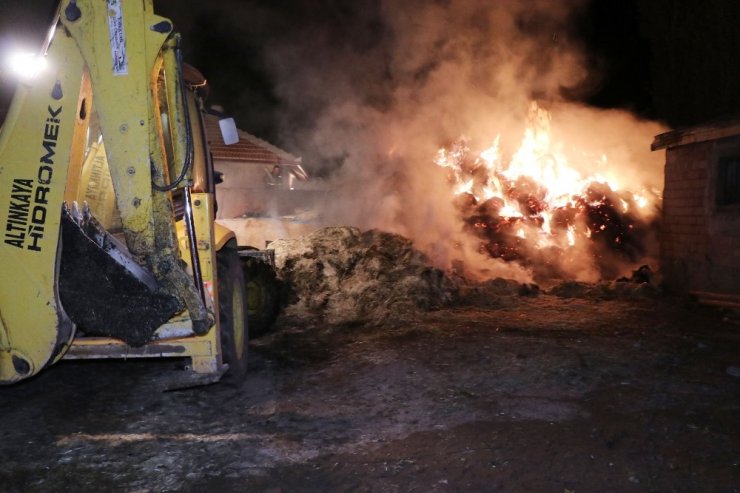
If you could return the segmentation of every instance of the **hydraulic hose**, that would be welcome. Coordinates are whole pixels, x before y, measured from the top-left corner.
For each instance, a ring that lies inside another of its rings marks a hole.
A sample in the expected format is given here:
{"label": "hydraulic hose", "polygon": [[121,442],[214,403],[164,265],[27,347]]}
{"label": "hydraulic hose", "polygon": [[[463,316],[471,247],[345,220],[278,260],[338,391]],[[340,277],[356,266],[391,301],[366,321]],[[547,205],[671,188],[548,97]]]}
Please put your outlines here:
{"label": "hydraulic hose", "polygon": [[182,169],[179,175],[173,182],[168,185],[159,185],[154,180],[154,175],[152,175],[152,188],[157,191],[162,192],[167,192],[175,189],[183,182],[192,166],[193,160],[193,139],[189,113],[189,106],[186,97],[186,86],[183,72],[182,51],[180,45],[180,40],[178,37],[175,49],[177,62],[181,101],[183,108],[183,114],[185,122],[186,146],[186,154]]}

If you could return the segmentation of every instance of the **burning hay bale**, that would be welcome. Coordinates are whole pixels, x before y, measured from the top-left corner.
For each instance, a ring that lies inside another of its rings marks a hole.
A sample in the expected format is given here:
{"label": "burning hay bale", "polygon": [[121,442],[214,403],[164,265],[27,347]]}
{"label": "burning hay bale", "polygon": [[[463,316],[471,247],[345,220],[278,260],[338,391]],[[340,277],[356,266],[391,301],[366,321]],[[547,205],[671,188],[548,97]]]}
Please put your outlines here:
{"label": "burning hay bale", "polygon": [[505,154],[498,135],[491,147],[478,152],[472,148],[469,139],[463,137],[438,151],[434,163],[446,169],[462,229],[477,251],[485,256],[521,265],[532,272],[533,278],[539,282],[561,279],[595,280],[617,278],[625,266],[655,256],[659,193],[657,187],[639,184],[637,193],[622,187],[619,166],[608,166],[606,154],[599,157],[594,153],[569,149],[554,140],[551,132],[550,113],[533,103],[530,109],[529,124],[518,150],[510,156]]}
{"label": "burning hay bale", "polygon": [[270,246],[275,249],[278,274],[289,290],[285,316],[337,324],[379,321],[389,316],[400,316],[409,313],[441,307],[450,303],[455,299],[458,290],[456,282],[439,270],[431,266],[427,256],[413,248],[412,241],[400,236],[376,230],[363,232],[353,227],[329,227],[300,238],[274,241]]}

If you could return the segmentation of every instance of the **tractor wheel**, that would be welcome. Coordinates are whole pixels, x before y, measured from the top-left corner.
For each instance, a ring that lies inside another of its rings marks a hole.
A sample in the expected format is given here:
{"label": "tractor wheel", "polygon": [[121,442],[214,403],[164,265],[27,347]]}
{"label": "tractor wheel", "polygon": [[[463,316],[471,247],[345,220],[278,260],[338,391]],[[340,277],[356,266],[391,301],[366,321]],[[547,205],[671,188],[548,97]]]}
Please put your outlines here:
{"label": "tractor wheel", "polygon": [[219,318],[221,330],[220,334],[223,362],[229,365],[229,370],[225,376],[226,380],[236,385],[242,384],[247,371],[248,321],[246,307],[246,289],[240,260],[237,251],[231,248],[225,248],[217,253],[217,273],[219,304]]}
{"label": "tractor wheel", "polygon": [[242,262],[246,280],[247,300],[247,310],[250,323],[250,337],[259,337],[269,332],[277,316],[279,307],[279,286],[274,269],[266,263],[254,258],[244,258]]}

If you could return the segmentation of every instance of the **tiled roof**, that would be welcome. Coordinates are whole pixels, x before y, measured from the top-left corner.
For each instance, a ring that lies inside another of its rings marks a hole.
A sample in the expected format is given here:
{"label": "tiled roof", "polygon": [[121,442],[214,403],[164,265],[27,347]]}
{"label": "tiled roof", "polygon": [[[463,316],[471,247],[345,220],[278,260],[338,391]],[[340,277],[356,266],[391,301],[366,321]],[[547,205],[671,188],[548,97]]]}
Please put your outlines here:
{"label": "tiled roof", "polygon": [[259,164],[300,165],[301,159],[277,147],[246,132],[239,130],[239,142],[227,146],[224,143],[219,126],[220,116],[207,114],[205,117],[207,137],[212,155],[214,160],[238,161]]}

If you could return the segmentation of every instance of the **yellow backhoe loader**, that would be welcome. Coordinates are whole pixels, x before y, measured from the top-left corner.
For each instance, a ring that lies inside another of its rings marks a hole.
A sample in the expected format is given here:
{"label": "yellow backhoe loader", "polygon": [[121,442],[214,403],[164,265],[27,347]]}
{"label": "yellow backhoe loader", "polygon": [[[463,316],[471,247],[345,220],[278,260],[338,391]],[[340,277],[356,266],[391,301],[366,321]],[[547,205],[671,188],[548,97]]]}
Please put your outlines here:
{"label": "yellow backhoe loader", "polygon": [[[42,51],[45,67],[19,84],[0,134],[0,385],[28,378],[63,358],[189,357],[189,371],[182,372],[183,385],[218,381],[225,373],[238,381],[246,372],[247,330],[245,284],[233,232],[215,223],[215,179],[203,125],[203,76],[182,62],[179,37],[169,20],[154,14],[152,0],[62,0]],[[223,137],[227,142],[237,132],[225,124]]]}

